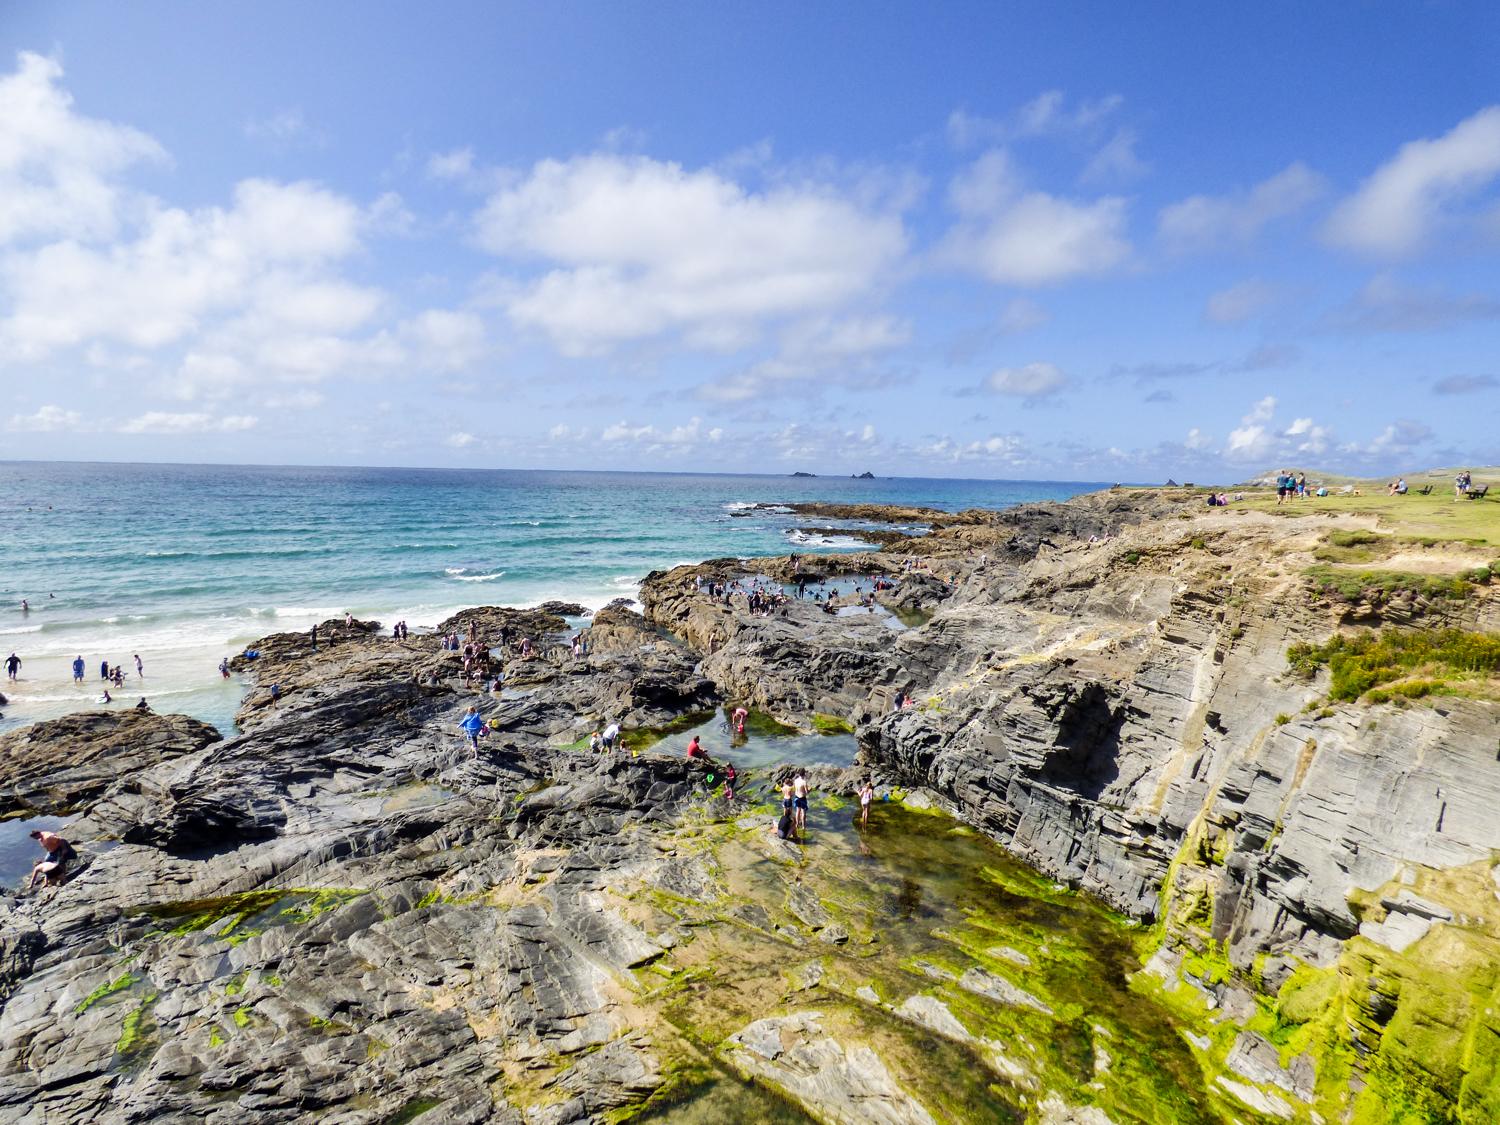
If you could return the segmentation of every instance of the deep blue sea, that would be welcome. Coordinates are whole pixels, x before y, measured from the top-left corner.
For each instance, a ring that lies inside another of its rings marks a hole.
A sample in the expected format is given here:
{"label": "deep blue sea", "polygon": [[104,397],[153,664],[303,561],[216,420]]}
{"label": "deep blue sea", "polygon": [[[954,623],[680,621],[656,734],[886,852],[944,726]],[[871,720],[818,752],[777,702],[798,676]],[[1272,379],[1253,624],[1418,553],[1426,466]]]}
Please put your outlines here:
{"label": "deep blue sea", "polygon": [[[1062,498],[1105,485],[1093,483],[581,472],[134,465],[83,463],[0,463],[0,504],[8,531],[0,545],[0,657],[14,651],[24,661],[18,683],[0,685],[8,699],[0,730],[93,705],[101,700],[100,661],[122,665],[129,675],[113,706],[130,705],[144,694],[156,709],[186,712],[230,730],[242,689],[217,675],[218,661],[268,632],[300,628],[341,613],[430,627],[462,607],[486,604],[526,606],[556,597],[596,608],[617,597],[632,597],[649,570],[707,558],[858,549],[857,525],[838,537],[809,537],[797,529],[806,522],[786,513],[744,512],[749,503],[809,500],[890,502],[955,510]],[[70,663],[81,654],[88,669],[83,686],[72,684]],[[142,657],[145,677],[135,676],[133,655]]]}

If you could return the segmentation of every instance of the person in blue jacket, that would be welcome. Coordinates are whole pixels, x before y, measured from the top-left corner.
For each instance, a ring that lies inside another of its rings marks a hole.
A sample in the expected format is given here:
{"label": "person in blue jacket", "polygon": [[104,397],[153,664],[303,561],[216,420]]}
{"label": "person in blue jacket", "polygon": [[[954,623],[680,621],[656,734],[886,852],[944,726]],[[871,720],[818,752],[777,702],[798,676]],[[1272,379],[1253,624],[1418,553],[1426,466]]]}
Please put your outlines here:
{"label": "person in blue jacket", "polygon": [[484,728],[484,722],[478,713],[476,706],[470,706],[465,716],[461,721],[459,725],[466,734],[474,750],[477,751],[479,745],[480,733]]}

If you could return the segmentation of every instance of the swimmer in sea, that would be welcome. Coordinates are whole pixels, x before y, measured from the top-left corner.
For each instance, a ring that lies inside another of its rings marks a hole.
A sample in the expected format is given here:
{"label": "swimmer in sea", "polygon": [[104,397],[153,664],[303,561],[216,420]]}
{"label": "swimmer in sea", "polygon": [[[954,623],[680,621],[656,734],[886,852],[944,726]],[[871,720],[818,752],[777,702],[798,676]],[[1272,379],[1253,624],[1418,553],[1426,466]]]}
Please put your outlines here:
{"label": "swimmer in sea", "polygon": [[112,698],[107,688],[103,690],[100,702],[104,704],[108,704],[112,703]]}
{"label": "swimmer in sea", "polygon": [[219,665],[219,671],[222,678],[226,680],[230,678],[230,670],[228,658],[222,659]]}

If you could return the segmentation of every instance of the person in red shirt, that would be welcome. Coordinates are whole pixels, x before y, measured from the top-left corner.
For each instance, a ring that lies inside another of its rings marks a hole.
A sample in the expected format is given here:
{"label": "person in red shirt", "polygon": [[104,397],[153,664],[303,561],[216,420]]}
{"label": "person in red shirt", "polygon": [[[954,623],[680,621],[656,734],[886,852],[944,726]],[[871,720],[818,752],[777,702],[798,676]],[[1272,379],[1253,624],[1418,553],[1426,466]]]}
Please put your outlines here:
{"label": "person in red shirt", "polygon": [[701,745],[700,738],[695,735],[690,741],[686,750],[686,757],[690,758],[706,758],[707,756]]}

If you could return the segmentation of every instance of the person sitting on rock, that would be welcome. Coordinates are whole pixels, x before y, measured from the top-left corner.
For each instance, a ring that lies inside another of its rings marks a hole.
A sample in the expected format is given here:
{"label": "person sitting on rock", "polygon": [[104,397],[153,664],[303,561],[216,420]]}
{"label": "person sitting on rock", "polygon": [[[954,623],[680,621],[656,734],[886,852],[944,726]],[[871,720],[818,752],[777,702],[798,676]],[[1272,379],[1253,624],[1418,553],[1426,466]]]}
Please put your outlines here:
{"label": "person sitting on rock", "polygon": [[77,859],[76,852],[68,841],[55,833],[45,830],[32,830],[29,837],[38,840],[48,855],[33,866],[28,888],[34,888],[42,881],[54,886],[59,884],[70,863]]}
{"label": "person sitting on rock", "polygon": [[150,710],[149,705],[145,697],[140,697],[137,704],[135,706],[135,711],[145,712]]}
{"label": "person sitting on rock", "polygon": [[600,732],[596,730],[591,735],[589,741],[589,750],[594,753],[600,753],[603,748],[603,740]]}
{"label": "person sitting on rock", "polygon": [[699,736],[695,735],[690,741],[686,749],[686,757],[690,759],[699,758],[707,759],[707,755],[702,747]]}

